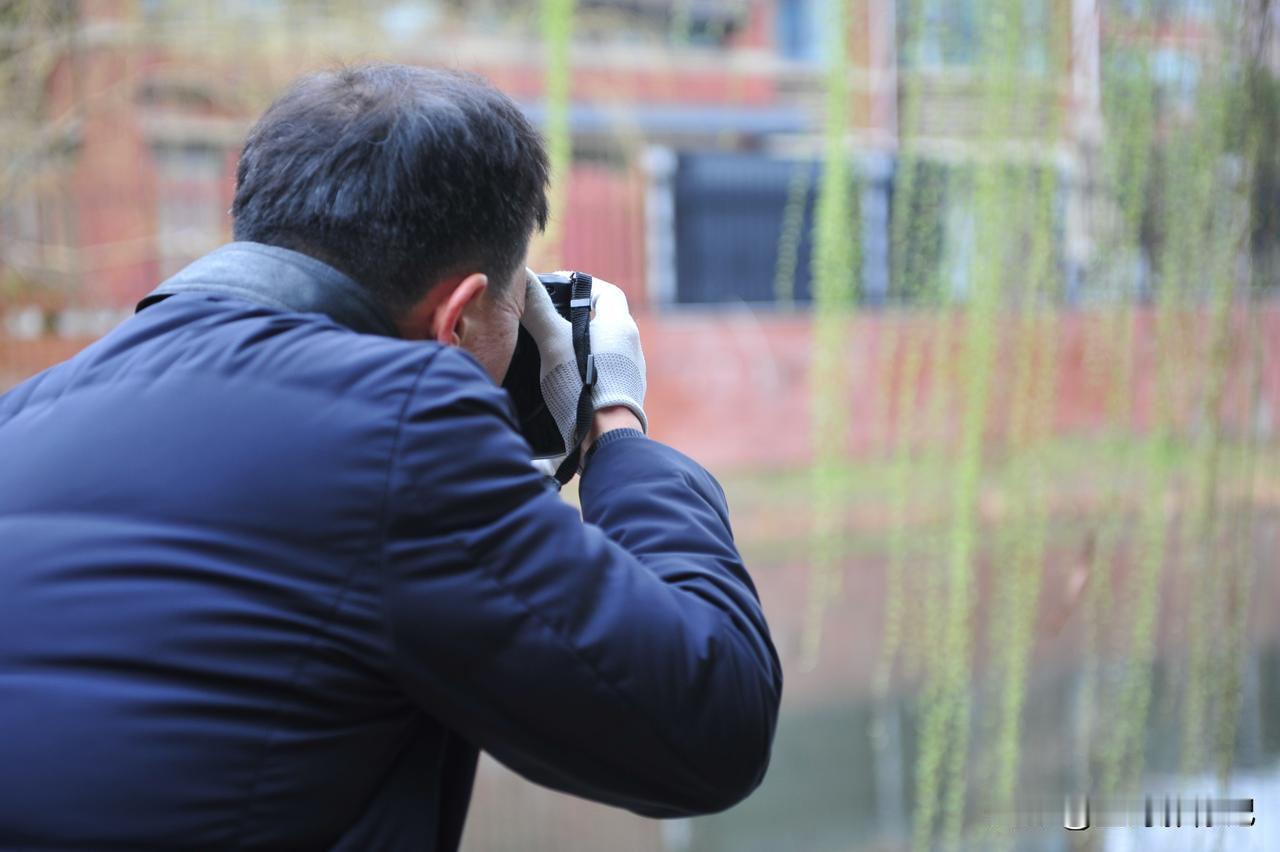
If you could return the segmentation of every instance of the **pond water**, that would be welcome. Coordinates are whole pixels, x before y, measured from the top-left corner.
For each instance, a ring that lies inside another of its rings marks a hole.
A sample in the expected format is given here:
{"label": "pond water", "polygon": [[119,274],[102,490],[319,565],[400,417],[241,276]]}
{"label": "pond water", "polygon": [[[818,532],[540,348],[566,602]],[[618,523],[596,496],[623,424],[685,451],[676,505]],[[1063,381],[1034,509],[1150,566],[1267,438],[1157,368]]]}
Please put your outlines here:
{"label": "pond water", "polygon": [[[911,849],[912,770],[916,756],[917,704],[909,697],[900,695],[879,703],[869,699],[787,710],[781,719],[771,771],[761,789],[742,805],[725,814],[695,820],[667,831],[668,849],[702,852],[771,852],[782,849],[824,852]],[[1176,710],[1180,695],[1168,662],[1157,663],[1146,762],[1150,768],[1142,784],[1144,794],[1254,799],[1255,826],[1208,829],[1108,828],[1072,833],[1061,827],[1064,796],[1083,792],[1077,785],[1081,760],[1074,747],[1085,687],[1081,669],[1034,672],[1029,683],[1019,803],[1026,810],[1041,802],[1054,802],[1057,823],[1016,833],[1012,849],[1049,851],[1085,848],[1104,850],[1280,850],[1280,642],[1252,649],[1244,666],[1243,701],[1233,775],[1224,789],[1211,776],[1177,776],[1180,723]],[[981,798],[983,741],[977,739],[970,787],[973,798]],[[962,849],[991,849],[991,840],[975,827]],[[975,693],[975,735],[981,736],[984,698]],[[876,737],[882,718],[891,720],[885,738]],[[985,817],[975,812],[971,824]]]}

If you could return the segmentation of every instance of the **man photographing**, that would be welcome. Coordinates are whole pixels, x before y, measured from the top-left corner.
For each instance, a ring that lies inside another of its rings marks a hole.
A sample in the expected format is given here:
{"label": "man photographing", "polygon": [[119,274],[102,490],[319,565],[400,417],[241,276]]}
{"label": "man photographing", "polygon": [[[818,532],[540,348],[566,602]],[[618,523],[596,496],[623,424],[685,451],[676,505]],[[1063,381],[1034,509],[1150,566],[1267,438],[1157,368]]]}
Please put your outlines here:
{"label": "man photographing", "polygon": [[721,488],[699,465],[646,436],[644,357],[623,295],[601,281],[593,287],[594,418],[582,449],[581,516],[543,484],[502,389],[521,323],[538,345],[545,403],[568,440],[582,380],[569,364],[571,328],[523,265],[532,231],[545,225],[547,166],[541,140],[511,100],[472,76],[397,66],[370,66],[305,77],[284,94],[250,131],[237,172],[233,243],[197,261],[158,289],[138,314],[86,350],[0,398],[0,848],[455,850],[461,835],[479,749],[545,786],[660,818],[729,808],[758,785],[768,762],[781,688],[781,671],[754,588],[733,543]]}

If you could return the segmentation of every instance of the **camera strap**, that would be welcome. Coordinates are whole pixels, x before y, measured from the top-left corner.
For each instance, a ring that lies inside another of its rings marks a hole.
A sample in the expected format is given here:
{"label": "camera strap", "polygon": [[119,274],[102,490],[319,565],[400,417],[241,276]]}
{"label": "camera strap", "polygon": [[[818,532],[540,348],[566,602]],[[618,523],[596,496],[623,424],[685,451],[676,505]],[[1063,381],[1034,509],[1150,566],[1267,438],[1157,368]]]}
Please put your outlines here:
{"label": "camera strap", "polygon": [[591,352],[589,328],[591,305],[592,275],[574,271],[570,277],[570,292],[569,319],[572,329],[572,339],[578,370],[582,383],[577,408],[577,416],[572,445],[565,459],[556,470],[554,477],[561,485],[567,484],[578,470],[581,446],[591,429],[594,412],[592,393],[596,380],[594,357]]}

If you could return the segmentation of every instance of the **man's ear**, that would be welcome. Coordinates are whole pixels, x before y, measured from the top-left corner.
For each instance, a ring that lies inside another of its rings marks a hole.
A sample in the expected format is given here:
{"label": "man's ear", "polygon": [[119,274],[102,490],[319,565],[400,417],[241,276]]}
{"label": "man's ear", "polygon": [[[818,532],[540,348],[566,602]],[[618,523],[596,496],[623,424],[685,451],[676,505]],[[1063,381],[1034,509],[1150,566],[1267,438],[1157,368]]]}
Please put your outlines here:
{"label": "man's ear", "polygon": [[463,315],[466,306],[481,295],[487,287],[487,276],[481,273],[473,273],[453,282],[445,281],[436,285],[411,309],[400,323],[402,335],[408,339],[433,339],[445,345],[459,345],[466,319]]}
{"label": "man's ear", "polygon": [[487,286],[487,276],[481,273],[473,273],[462,279],[445,297],[435,312],[432,325],[432,338],[445,345],[458,345],[464,331],[463,327],[465,322],[464,309],[484,292]]}

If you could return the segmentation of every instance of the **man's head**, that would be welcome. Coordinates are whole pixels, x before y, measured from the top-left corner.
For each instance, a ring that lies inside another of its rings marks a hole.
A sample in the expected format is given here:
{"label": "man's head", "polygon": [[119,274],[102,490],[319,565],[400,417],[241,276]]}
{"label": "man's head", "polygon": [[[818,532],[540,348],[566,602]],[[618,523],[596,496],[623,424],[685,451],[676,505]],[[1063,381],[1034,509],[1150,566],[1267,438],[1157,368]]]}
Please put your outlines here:
{"label": "man's head", "polygon": [[309,75],[297,81],[266,111],[249,134],[239,163],[233,213],[235,238],[276,245],[308,253],[344,271],[373,293],[407,337],[437,339],[469,348],[498,381],[509,362],[524,296],[523,267],[531,233],[546,226],[548,164],[541,137],[510,99],[474,75],[396,65],[371,65]]}

